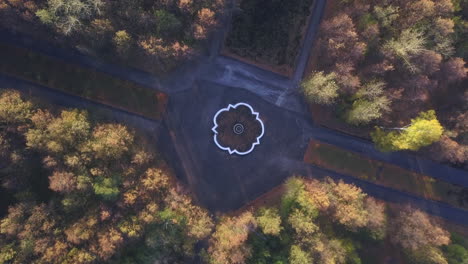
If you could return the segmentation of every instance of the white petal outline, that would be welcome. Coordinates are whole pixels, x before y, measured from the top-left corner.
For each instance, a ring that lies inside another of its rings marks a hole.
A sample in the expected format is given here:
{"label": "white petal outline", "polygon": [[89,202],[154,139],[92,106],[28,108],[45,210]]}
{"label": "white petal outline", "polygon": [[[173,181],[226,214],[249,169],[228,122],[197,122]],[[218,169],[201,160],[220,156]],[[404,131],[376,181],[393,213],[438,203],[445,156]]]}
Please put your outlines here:
{"label": "white petal outline", "polygon": [[[231,155],[235,153],[235,154],[242,155],[246,155],[252,152],[255,147],[255,146],[260,144],[260,139],[263,137],[264,133],[264,125],[262,121],[259,117],[259,113],[254,111],[252,107],[249,104],[241,102],[234,105],[230,104],[225,108],[220,109],[215,115],[213,119],[214,125],[215,126],[211,129],[214,133],[214,138],[213,136],[214,141],[218,148],[222,150],[228,151]],[[245,106],[249,108],[251,112],[256,118],[256,119],[261,125],[261,134],[256,138],[256,142],[254,142],[249,150],[244,152],[241,152],[235,149],[231,149],[230,147],[224,147],[220,144],[219,143],[217,139],[218,132],[217,130],[218,126],[217,121],[216,121],[219,114],[223,112],[228,111],[231,109],[235,109],[239,106]]]}

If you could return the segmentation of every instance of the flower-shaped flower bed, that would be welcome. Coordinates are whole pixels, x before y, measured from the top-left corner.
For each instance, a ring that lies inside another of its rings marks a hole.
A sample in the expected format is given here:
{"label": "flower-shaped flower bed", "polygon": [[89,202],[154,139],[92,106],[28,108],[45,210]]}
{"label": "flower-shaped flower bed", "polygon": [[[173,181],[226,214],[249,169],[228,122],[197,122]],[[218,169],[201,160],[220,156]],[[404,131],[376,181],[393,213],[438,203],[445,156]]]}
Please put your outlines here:
{"label": "flower-shaped flower bed", "polygon": [[234,105],[229,104],[228,107],[219,110],[214,117],[214,126],[212,130],[214,133],[214,142],[220,149],[228,151],[231,154],[246,155],[253,151],[254,147],[260,143],[260,140],[264,133],[264,127],[263,123],[259,118],[259,113],[254,111],[252,107],[245,103],[238,103]]}

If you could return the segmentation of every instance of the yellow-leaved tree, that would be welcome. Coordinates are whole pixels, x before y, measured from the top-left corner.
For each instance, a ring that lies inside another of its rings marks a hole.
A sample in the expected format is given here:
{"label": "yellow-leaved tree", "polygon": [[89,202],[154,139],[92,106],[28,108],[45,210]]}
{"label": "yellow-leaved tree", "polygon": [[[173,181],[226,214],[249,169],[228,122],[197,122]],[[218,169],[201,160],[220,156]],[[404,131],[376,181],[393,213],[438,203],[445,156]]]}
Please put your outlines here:
{"label": "yellow-leaved tree", "polygon": [[[383,151],[411,150],[415,151],[422,147],[430,145],[440,139],[443,132],[443,128],[439,121],[438,121],[434,110],[430,110],[426,112],[421,112],[417,118],[411,120],[411,124],[401,128],[395,128],[387,129],[378,127],[375,131],[370,134],[377,147]],[[389,132],[384,130],[392,130]]]}

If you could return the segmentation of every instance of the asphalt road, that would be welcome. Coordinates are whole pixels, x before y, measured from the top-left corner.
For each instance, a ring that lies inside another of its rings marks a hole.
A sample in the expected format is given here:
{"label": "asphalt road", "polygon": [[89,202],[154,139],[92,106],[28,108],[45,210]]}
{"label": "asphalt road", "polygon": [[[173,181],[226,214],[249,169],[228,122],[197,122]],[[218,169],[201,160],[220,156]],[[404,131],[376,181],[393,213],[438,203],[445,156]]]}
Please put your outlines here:
{"label": "asphalt road", "polygon": [[46,101],[59,106],[76,108],[87,109],[94,112],[95,116],[103,118],[108,122],[121,122],[133,127],[144,128],[143,131],[149,136],[155,139],[157,139],[163,127],[162,123],[136,114],[85,99],[84,98],[66,94],[57,90],[42,86],[2,74],[0,74],[0,89],[14,89],[31,96],[47,99]]}
{"label": "asphalt road", "polygon": [[[218,55],[220,39],[224,36],[222,30],[218,31],[208,54],[186,63],[171,74],[161,79],[142,71],[112,64],[71,51],[65,50],[18,35],[0,31],[0,41],[34,50],[54,57],[146,86],[169,94],[168,111],[163,124],[117,109],[91,102],[85,99],[64,94],[41,86],[0,75],[1,86],[20,90],[64,106],[95,109],[114,120],[140,128],[157,138],[162,149],[180,177],[190,186],[202,204],[213,210],[224,211],[236,209],[282,182],[295,172],[310,177],[332,176],[360,186],[366,193],[388,201],[410,203],[428,212],[462,224],[468,224],[468,211],[459,209],[370,183],[351,177],[320,169],[303,163],[302,159],[309,139],[316,139],[361,154],[370,158],[383,161],[448,182],[468,187],[468,172],[447,166],[406,153],[382,153],[375,149],[371,142],[316,126],[311,119],[307,108],[297,92],[298,82],[302,77],[324,8],[326,0],[317,0],[298,60],[298,66],[292,80],[261,68]],[[261,145],[250,154],[242,158],[229,155],[215,148],[211,138],[212,115],[220,108],[237,101],[246,101],[259,110],[266,123],[266,133]]]}
{"label": "asphalt road", "polygon": [[[122,122],[138,128],[159,142],[158,147],[179,176],[185,181],[195,194],[199,202],[214,211],[227,211],[239,208],[281,183],[288,177],[294,174],[314,178],[330,177],[354,184],[370,195],[383,200],[396,203],[408,203],[429,213],[460,224],[468,223],[468,211],[416,196],[404,192],[370,183],[362,180],[304,163],[302,158],[311,136],[321,140],[322,133],[327,134],[331,131],[319,131],[303,125],[304,120],[293,112],[282,109],[245,90],[230,89],[214,83],[197,82],[192,89],[172,96],[166,120],[162,123],[104,105],[66,94],[38,85],[6,76],[0,74],[0,82],[2,86],[16,89],[30,95],[45,98],[52,103],[63,106],[88,109],[111,121]],[[250,154],[244,157],[232,156],[216,148],[212,141],[212,135],[209,131],[212,125],[211,117],[219,108],[229,103],[243,101],[255,106],[266,126],[266,133],[261,144]],[[208,99],[211,103],[200,107]]]}

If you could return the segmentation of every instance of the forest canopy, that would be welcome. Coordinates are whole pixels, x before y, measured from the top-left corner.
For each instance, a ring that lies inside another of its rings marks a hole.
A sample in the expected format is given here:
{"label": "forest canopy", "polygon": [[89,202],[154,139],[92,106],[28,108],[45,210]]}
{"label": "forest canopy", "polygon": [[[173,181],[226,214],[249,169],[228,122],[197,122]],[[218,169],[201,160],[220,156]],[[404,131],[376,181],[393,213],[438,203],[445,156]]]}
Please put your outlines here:
{"label": "forest canopy", "polygon": [[467,247],[461,245],[467,241],[456,234],[449,234],[442,225],[420,210],[408,206],[395,209],[367,195],[358,187],[328,178],[321,180],[292,177],[285,182],[280,201],[267,206],[248,209],[234,216],[223,217],[216,225],[214,233],[210,236],[206,259],[209,263],[216,264],[253,263],[330,264],[384,263],[388,256],[398,263],[460,264],[468,260]]}
{"label": "forest canopy", "polygon": [[[314,51],[317,55],[316,64],[312,73],[304,79],[302,85],[304,96],[310,103],[321,105],[324,111],[334,111],[331,115],[349,125],[340,124],[339,128],[351,133],[357,133],[361,136],[373,132],[377,145],[382,146],[382,135],[393,129],[386,137],[398,136],[400,138],[385,150],[418,150],[435,142],[431,147],[423,149],[424,153],[434,159],[449,162],[459,167],[467,164],[468,150],[467,135],[468,131],[467,122],[468,101],[467,78],[468,1],[460,0],[405,0],[401,1],[351,0],[349,1],[335,1],[335,7],[326,14],[322,23]],[[424,143],[408,142],[412,135],[429,131],[433,136]],[[434,110],[436,117],[431,121],[414,123],[410,120],[417,119],[429,110]],[[405,128],[398,132],[394,128]]]}
{"label": "forest canopy", "polygon": [[0,168],[1,192],[10,192],[13,196],[6,216],[3,208],[0,223],[0,263],[26,264],[31,263],[152,263],[156,259],[170,263],[178,262],[193,255],[195,243],[209,235],[214,221],[206,210],[194,204],[174,178],[171,171],[157,153],[145,147],[144,138],[125,126],[120,124],[94,121],[86,111],[75,109],[40,108],[29,100],[24,100],[18,92],[11,90],[0,92]]}
{"label": "forest canopy", "polygon": [[15,90],[1,90],[0,95],[0,194],[12,194],[0,208],[0,264],[46,263],[51,264],[130,263],[186,263],[198,258],[212,264],[272,263],[336,263],[380,263],[384,256],[380,254],[390,242],[394,256],[407,263],[462,264],[468,261],[468,241],[457,234],[449,234],[442,224],[421,211],[410,206],[394,209],[366,194],[357,186],[328,178],[322,180],[291,177],[281,187],[283,191],[274,195],[279,199],[265,207],[257,207],[230,214],[211,215],[204,207],[196,205],[161,157],[146,140],[144,136],[124,125],[96,119],[92,113],[77,109],[64,109],[42,103],[33,98],[27,99]]}
{"label": "forest canopy", "polygon": [[123,0],[113,1],[91,0],[58,0],[36,1],[18,1],[0,0],[0,25],[8,30],[17,31],[51,42],[58,42],[69,47],[76,48],[83,52],[93,55],[135,66],[147,71],[158,72],[164,72],[168,71],[181,61],[186,59],[200,51],[200,41],[204,40],[216,26],[224,8],[224,0],[187,0],[173,1]]}

